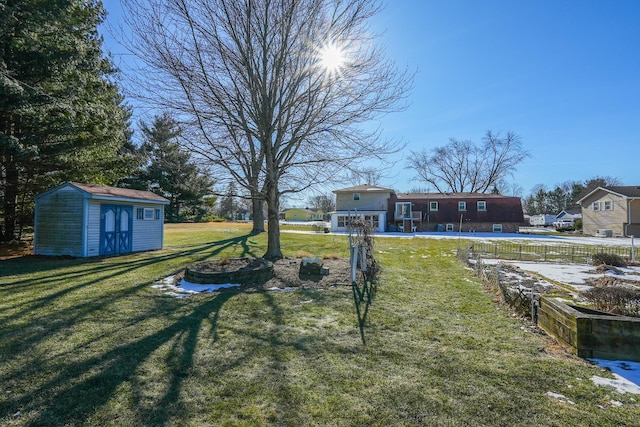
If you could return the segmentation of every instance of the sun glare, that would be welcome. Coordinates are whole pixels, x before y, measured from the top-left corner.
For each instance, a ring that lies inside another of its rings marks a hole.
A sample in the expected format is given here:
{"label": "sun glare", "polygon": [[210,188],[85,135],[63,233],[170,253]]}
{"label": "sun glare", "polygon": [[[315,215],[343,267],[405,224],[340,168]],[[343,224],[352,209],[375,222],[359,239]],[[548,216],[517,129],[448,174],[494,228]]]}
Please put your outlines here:
{"label": "sun glare", "polygon": [[339,46],[332,42],[327,44],[320,50],[319,54],[321,66],[330,74],[339,73],[343,67],[345,63],[345,55],[343,49]]}

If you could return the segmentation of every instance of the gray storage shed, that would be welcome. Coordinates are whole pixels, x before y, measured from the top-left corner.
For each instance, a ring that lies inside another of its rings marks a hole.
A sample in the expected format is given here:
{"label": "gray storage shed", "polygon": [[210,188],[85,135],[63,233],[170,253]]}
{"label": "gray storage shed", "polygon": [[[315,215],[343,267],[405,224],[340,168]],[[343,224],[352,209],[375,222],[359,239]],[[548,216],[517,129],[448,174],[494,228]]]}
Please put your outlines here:
{"label": "gray storage shed", "polygon": [[38,255],[86,257],[102,255],[114,255],[162,248],[164,235],[164,206],[170,204],[168,200],[151,192],[96,185],[68,182],[36,196],[34,231],[34,252]]}

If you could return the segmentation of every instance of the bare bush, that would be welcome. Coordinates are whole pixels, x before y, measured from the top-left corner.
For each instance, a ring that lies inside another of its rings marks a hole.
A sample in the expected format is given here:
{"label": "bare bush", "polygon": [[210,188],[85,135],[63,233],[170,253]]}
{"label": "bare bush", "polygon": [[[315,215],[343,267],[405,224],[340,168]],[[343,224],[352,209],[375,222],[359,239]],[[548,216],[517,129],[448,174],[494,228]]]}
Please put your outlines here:
{"label": "bare bush", "polygon": [[603,264],[612,266],[623,267],[627,265],[624,259],[618,255],[601,252],[592,255],[592,264],[597,266]]}
{"label": "bare bush", "polygon": [[592,303],[594,308],[601,311],[629,316],[640,317],[640,289],[636,289],[620,286],[610,286],[606,287],[595,287],[583,293],[583,296]]}

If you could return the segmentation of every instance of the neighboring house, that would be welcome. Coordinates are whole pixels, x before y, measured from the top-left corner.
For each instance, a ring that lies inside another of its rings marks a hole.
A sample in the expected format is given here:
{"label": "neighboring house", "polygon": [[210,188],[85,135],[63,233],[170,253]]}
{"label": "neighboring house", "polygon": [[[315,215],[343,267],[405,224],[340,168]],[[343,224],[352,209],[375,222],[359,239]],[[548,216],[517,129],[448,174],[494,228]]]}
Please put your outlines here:
{"label": "neighboring house", "polygon": [[589,235],[640,236],[640,186],[608,186],[597,188],[578,201],[582,208],[583,233]]}
{"label": "neighboring house", "polygon": [[322,221],[324,216],[324,212],[320,209],[300,208],[292,208],[284,210],[284,219],[288,221]]}
{"label": "neighboring house", "polygon": [[361,185],[333,191],[336,195],[336,211],[331,214],[332,231],[346,231],[348,223],[349,217],[357,217],[370,223],[374,230],[381,232],[385,231],[387,220],[388,201],[394,190],[371,185]]}
{"label": "neighboring house", "polygon": [[418,193],[410,194],[396,193],[390,189],[367,185],[363,185],[334,191],[336,195],[336,211],[332,215],[332,231],[345,231],[349,216],[356,216],[371,223],[377,231],[397,231],[410,232],[433,231],[461,231],[517,232],[524,221],[522,207],[520,198],[493,194],[475,193]]}
{"label": "neighboring house", "polygon": [[520,198],[488,193],[393,193],[389,199],[388,214],[390,229],[394,226],[400,231],[408,232],[413,231],[437,231],[518,232],[520,226],[524,225],[524,217]]}
{"label": "neighboring house", "polygon": [[164,206],[169,204],[168,200],[151,192],[68,182],[42,193],[36,197],[34,231],[34,252],[38,255],[86,257],[102,255],[114,255],[140,251],[159,249],[163,248],[164,216]]}
{"label": "neighboring house", "polygon": [[570,210],[564,210],[555,216],[557,220],[564,219],[570,219],[574,221],[574,222],[577,220],[582,218],[582,213],[580,209],[574,209]]}

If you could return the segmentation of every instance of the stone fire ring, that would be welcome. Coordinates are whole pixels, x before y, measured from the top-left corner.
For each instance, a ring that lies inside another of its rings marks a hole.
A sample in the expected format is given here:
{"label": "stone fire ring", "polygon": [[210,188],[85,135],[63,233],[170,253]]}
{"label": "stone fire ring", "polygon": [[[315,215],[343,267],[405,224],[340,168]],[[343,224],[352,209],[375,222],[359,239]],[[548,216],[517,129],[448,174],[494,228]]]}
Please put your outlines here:
{"label": "stone fire ring", "polygon": [[238,269],[226,271],[206,271],[206,266],[220,260],[215,260],[195,264],[185,269],[184,280],[190,283],[201,284],[256,284],[265,283],[273,277],[273,263],[262,258],[236,258],[228,260],[234,263],[238,261],[245,262],[245,266]]}

